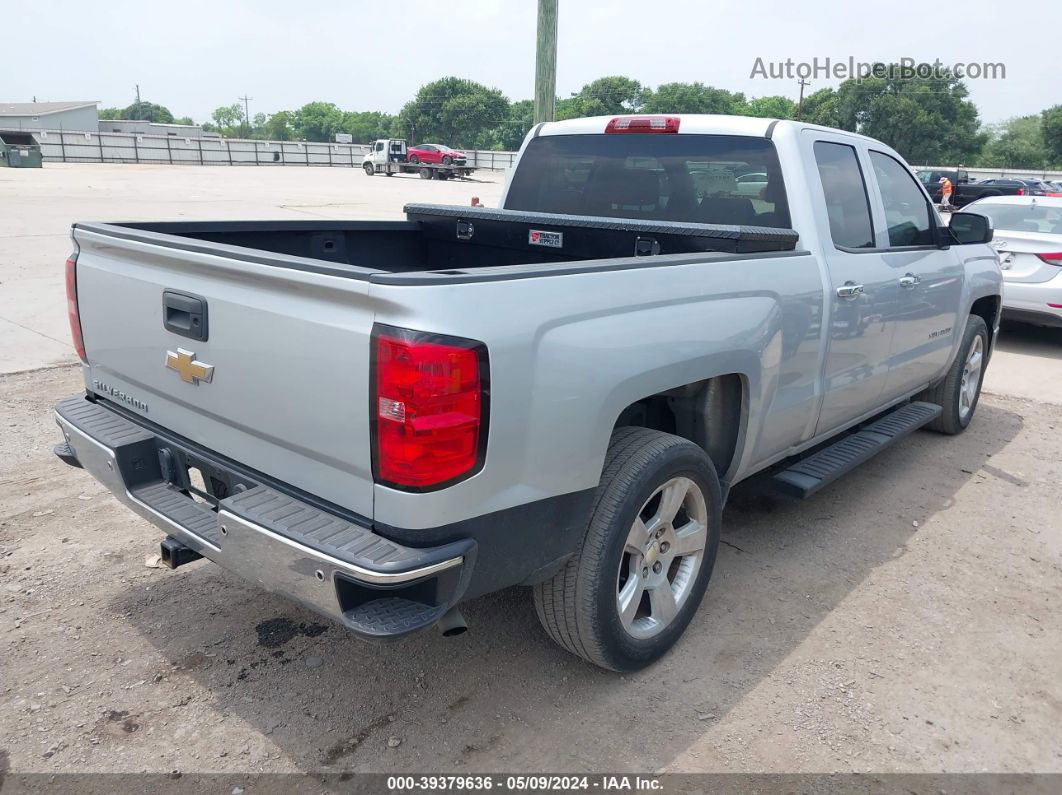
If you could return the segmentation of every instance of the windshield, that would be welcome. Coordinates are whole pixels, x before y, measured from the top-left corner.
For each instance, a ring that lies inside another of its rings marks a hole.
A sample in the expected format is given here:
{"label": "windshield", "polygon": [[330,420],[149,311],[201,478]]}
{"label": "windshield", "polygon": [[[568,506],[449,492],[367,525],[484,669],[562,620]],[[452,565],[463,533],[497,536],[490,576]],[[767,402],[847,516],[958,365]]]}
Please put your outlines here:
{"label": "windshield", "polygon": [[545,136],[532,139],[522,155],[507,196],[505,208],[529,211],[641,219],[790,228],[791,223],[777,155],[771,140],[748,136],[701,135],[604,134],[588,135]]}
{"label": "windshield", "polygon": [[1062,234],[1062,206],[1046,206],[1040,203],[1020,204],[1005,204],[977,203],[968,207],[968,211],[988,216],[992,220],[994,228],[998,230]]}

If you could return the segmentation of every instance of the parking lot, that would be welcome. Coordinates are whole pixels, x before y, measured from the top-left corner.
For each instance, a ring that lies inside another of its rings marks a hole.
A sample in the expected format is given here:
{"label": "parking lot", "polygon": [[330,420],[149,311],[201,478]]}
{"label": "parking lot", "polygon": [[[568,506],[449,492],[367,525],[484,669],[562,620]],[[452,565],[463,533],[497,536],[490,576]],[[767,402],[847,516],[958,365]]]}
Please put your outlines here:
{"label": "parking lot", "polygon": [[735,772],[1062,772],[1062,680],[1062,519],[1057,508],[1062,459],[1062,331],[1005,326],[973,427],[958,438],[919,432],[805,503],[775,495],[761,476],[735,487],[726,511],[720,560],[703,606],[680,645],[660,663],[634,675],[607,674],[562,652],[540,630],[527,592],[515,589],[474,601],[466,611],[470,632],[449,640],[433,632],[386,645],[371,645],[202,561],[174,572],[151,565],[161,534],[120,505],[94,479],[55,460],[52,404],[82,388],[68,332],[62,274],[73,220],[398,218],[406,201],[496,205],[504,175],[487,172],[475,183],[366,176],[358,170],[47,164],[44,169],[0,172],[0,704],[0,772],[103,771],[438,771],[649,770]]}

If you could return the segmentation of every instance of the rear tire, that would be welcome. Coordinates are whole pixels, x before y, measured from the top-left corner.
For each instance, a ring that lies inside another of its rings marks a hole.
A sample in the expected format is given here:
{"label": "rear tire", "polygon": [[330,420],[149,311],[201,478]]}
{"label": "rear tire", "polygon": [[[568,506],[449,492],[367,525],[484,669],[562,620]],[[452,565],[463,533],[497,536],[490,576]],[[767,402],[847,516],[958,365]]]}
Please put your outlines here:
{"label": "rear tire", "polygon": [[425,167],[419,170],[419,176],[423,179],[429,179],[429,180],[433,178],[433,170],[429,168]]}
{"label": "rear tire", "polygon": [[613,433],[585,537],[572,558],[552,579],[534,586],[534,602],[540,622],[557,644],[588,661],[614,671],[630,671],[645,667],[665,654],[682,635],[700,604],[712,572],[718,548],[721,523],[721,492],[714,467],[703,449],[680,437],[642,428],[623,427]]}
{"label": "rear tire", "polygon": [[437,179],[445,181],[445,180],[449,179],[450,175],[448,172],[443,171],[439,171],[436,175]]}
{"label": "rear tire", "polygon": [[943,380],[916,396],[915,400],[921,400],[941,406],[943,410],[939,417],[927,425],[926,429],[950,435],[956,435],[964,431],[971,422],[977,406],[987,362],[989,336],[987,326],[980,316],[972,315],[968,318],[959,352]]}
{"label": "rear tire", "polygon": [[419,163],[419,159],[417,155],[413,155],[409,157],[409,161],[408,162],[412,164],[416,164]]}

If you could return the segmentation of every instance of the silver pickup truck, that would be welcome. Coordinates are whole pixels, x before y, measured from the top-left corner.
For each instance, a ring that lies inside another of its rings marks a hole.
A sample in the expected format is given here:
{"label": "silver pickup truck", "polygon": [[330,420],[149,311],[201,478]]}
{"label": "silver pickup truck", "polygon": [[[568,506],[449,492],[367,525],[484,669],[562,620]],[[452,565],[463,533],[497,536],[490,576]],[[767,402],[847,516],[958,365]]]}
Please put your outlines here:
{"label": "silver pickup truck", "polygon": [[543,124],[529,132],[497,208],[407,205],[407,220],[75,224],[67,277],[71,329],[84,369],[85,391],[58,404],[59,456],[105,483],[119,500],[163,530],[162,557],[173,568],[204,556],[367,637],[395,636],[437,625],[448,635],[465,630],[458,603],[512,585],[529,585],[547,634],[570,651],[610,670],[634,670],[662,656],[679,638],[702,601],[716,557],[723,504],[732,485],[767,467],[786,493],[806,497],[918,427],[959,434],[972,419],[999,322],[1001,279],[987,218],[958,212],[943,226],[922,187],[896,152],[866,137],[794,122],[718,116],[630,116]]}

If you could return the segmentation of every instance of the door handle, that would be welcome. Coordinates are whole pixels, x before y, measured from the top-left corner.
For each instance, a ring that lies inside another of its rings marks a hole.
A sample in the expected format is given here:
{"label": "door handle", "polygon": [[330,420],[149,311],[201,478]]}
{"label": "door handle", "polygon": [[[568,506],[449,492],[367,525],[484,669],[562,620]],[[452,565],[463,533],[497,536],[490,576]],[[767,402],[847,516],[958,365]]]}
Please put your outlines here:
{"label": "door handle", "polygon": [[921,282],[920,277],[910,273],[908,273],[899,279],[899,283],[903,288],[911,289]]}
{"label": "door handle", "polygon": [[864,293],[864,285],[855,283],[848,281],[843,286],[836,288],[836,294],[839,298],[846,299],[853,299]]}

